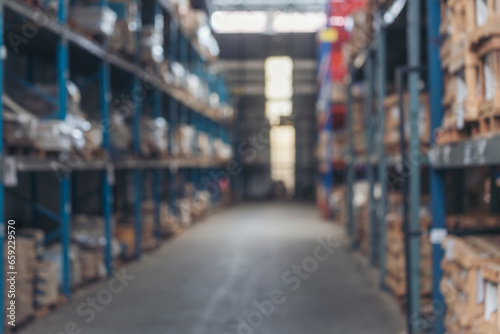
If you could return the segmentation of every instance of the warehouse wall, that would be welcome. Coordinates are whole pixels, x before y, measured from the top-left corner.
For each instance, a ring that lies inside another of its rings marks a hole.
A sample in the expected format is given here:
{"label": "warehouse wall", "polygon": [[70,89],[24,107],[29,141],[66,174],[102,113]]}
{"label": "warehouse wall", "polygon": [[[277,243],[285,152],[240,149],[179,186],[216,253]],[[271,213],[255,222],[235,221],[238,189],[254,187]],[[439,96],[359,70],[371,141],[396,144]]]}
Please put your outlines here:
{"label": "warehouse wall", "polygon": [[239,198],[261,199],[269,197],[272,192],[269,133],[269,122],[265,114],[265,105],[266,99],[264,94],[265,82],[264,61],[269,56],[290,56],[294,61],[294,94],[292,98],[293,108],[291,120],[296,127],[296,197],[304,199],[313,199],[316,168],[314,153],[316,137],[315,103],[316,97],[316,73],[315,34],[294,34],[266,35],[247,34],[243,36],[235,34],[219,34],[217,38],[221,49],[222,67],[226,72],[233,95],[238,98],[238,120],[235,133],[235,149],[237,156],[244,165],[243,180],[236,180],[235,192]]}

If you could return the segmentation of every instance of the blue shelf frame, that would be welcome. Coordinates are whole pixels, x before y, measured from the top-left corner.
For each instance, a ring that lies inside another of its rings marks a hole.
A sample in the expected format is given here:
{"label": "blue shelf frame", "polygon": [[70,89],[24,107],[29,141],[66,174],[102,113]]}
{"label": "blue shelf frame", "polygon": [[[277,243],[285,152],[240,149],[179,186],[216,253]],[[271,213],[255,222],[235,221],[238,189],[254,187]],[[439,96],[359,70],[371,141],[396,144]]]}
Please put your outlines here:
{"label": "blue shelf frame", "polygon": [[[179,168],[183,170],[199,189],[201,177],[213,167],[221,166],[223,162],[173,158],[150,160],[138,159],[140,152],[140,119],[143,114],[142,101],[139,94],[132,94],[134,104],[133,121],[133,152],[137,158],[125,161],[118,161],[107,158],[100,160],[84,162],[80,165],[65,169],[59,176],[59,208],[57,213],[38,203],[37,173],[51,171],[53,163],[61,163],[58,159],[35,160],[28,158],[16,158],[16,165],[19,171],[29,172],[31,196],[28,198],[21,194],[9,191],[9,196],[13,196],[31,207],[34,218],[42,215],[59,224],[60,229],[46,236],[46,243],[60,238],[62,246],[62,282],[61,293],[67,297],[71,297],[70,249],[71,243],[72,188],[71,183],[73,171],[98,171],[101,185],[98,190],[102,195],[102,213],[104,221],[104,234],[106,241],[103,249],[105,266],[108,277],[113,274],[112,241],[113,233],[113,208],[114,200],[113,191],[116,169],[129,170],[133,175],[134,201],[134,223],[136,258],[141,257],[142,225],[142,204],[144,181],[143,173],[152,171],[155,227],[155,236],[161,238],[160,213],[164,190],[163,173],[168,170],[169,180],[168,201],[173,213],[177,214],[176,203],[178,192],[175,176]],[[175,141],[175,128],[181,121],[190,122],[200,131],[206,131],[213,138],[220,138],[227,142],[229,130],[223,127],[227,120],[212,114],[207,106],[202,106],[198,103],[194,104],[179,94],[179,88],[162,82],[158,75],[147,72],[141,68],[138,49],[134,63],[123,57],[108,51],[106,40],[101,45],[74,31],[67,25],[69,2],[62,0],[58,0],[59,9],[55,18],[48,18],[43,28],[57,36],[56,62],[58,95],[53,101],[57,108],[54,118],[66,120],[67,104],[67,93],[66,86],[69,76],[69,43],[76,45],[97,58],[98,72],[86,79],[89,84],[98,81],[100,117],[103,132],[102,149],[109,158],[111,154],[109,120],[112,100],[111,85],[111,67],[113,66],[131,75],[133,82],[132,90],[145,85],[153,86],[153,117],[163,117],[165,113],[170,128],[169,150],[172,154]],[[154,16],[164,14],[170,17],[170,30],[164,39],[168,47],[168,59],[178,60],[204,80],[208,79],[207,67],[208,61],[182,29],[174,11],[162,0],[154,0]],[[3,45],[5,8],[19,15],[32,20],[43,12],[16,0],[7,0],[0,3],[0,45]],[[210,85],[210,91],[219,93],[221,102],[229,102],[228,92],[221,75],[215,75],[218,86]],[[2,176],[0,180],[0,217],[5,218],[5,190]],[[0,92],[4,89],[3,78],[5,74],[2,60],[0,60]],[[4,310],[0,310],[0,334],[5,330]],[[5,223],[0,224],[0,247],[4,242]],[[4,299],[3,289],[4,284],[3,280],[0,284],[0,302]],[[0,145],[0,164],[4,161],[3,145]],[[108,5],[108,0],[99,0],[98,5],[104,7]],[[207,124],[212,124],[220,130],[214,132]],[[0,138],[2,133],[2,118],[0,118]],[[4,107],[0,102],[0,113]],[[168,98],[168,103],[163,102]]]}

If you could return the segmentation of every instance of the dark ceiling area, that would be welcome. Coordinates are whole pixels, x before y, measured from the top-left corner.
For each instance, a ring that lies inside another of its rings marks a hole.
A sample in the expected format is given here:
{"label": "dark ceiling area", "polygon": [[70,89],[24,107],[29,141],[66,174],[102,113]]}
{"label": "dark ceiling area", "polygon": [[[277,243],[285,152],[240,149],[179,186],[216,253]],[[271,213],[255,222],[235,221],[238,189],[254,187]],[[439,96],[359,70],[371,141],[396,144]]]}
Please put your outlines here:
{"label": "dark ceiling area", "polygon": [[291,34],[278,34],[274,35],[256,34],[245,34],[243,39],[241,34],[221,34],[215,35],[221,51],[221,58],[226,59],[248,59],[265,58],[271,56],[279,56],[286,55],[292,58],[316,58],[316,35],[312,33],[295,33]]}

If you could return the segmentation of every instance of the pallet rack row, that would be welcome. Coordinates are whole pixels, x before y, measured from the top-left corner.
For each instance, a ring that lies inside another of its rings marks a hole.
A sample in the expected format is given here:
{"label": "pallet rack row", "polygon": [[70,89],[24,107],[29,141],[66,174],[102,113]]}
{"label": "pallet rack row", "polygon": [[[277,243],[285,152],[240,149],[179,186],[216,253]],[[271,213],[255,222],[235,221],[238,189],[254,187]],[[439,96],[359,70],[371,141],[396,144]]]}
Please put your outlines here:
{"label": "pallet rack row", "polygon": [[[361,47],[352,50],[346,94],[346,125],[348,134],[347,153],[344,157],[346,168],[346,216],[348,233],[354,241],[357,228],[353,204],[355,179],[360,175],[367,180],[368,194],[367,222],[369,226],[370,262],[380,267],[380,281],[383,288],[387,273],[386,236],[393,223],[388,220],[388,189],[393,176],[400,177],[402,195],[404,243],[406,269],[408,326],[409,333],[431,330],[436,333],[457,332],[461,327],[451,323],[449,315],[445,326],[446,306],[452,306],[453,317],[464,317],[465,327],[469,329],[474,318],[482,316],[479,303],[462,308],[463,301],[443,300],[443,291],[450,297],[445,284],[460,266],[466,272],[469,286],[476,284],[489,284],[487,293],[495,295],[498,283],[494,277],[498,269],[489,263],[482,266],[452,263],[449,249],[454,242],[455,261],[467,253],[468,259],[494,263],[497,257],[495,241],[468,239],[468,236],[498,235],[498,198],[497,175],[499,137],[491,128],[482,135],[450,142],[441,140],[444,108],[449,106],[449,100],[443,100],[445,87],[448,95],[451,85],[448,79],[443,81],[443,70],[450,66],[449,61],[461,62],[455,58],[448,57],[449,45],[440,43],[442,34],[449,34],[450,16],[457,24],[464,11],[469,11],[467,16],[477,16],[470,22],[480,21],[463,28],[473,37],[480,33],[486,40],[495,34],[488,22],[493,22],[495,7],[491,2],[472,2],[428,0],[423,4],[418,1],[409,1],[369,2],[369,22],[376,23],[362,35],[367,37]],[[387,153],[383,138],[387,134],[384,102],[386,98],[387,76],[389,69],[395,73],[395,85],[399,92],[401,124],[405,123],[403,109],[403,82],[408,82],[409,137],[406,142],[404,125],[400,127],[400,154]],[[464,203],[467,192],[464,186],[465,173],[479,167],[489,168],[489,190],[490,215],[464,215]],[[366,91],[364,108],[365,132],[368,138],[366,147],[368,152],[360,154],[355,152],[355,140],[360,134],[353,129],[353,106],[357,97],[353,96],[353,86],[360,77],[364,77]],[[388,63],[388,35],[396,36],[391,30],[397,19],[399,12],[406,5],[405,21],[406,39],[406,61],[397,68]],[[431,263],[425,262],[426,271],[432,268],[432,284],[428,288],[432,291],[431,310],[423,307],[420,296],[422,285],[419,281],[424,256],[420,239],[426,235],[432,244]],[[430,111],[429,146],[423,146],[419,136],[420,106],[423,102],[419,96],[418,83],[421,77],[426,77]],[[486,87],[478,97],[469,88],[469,94],[477,99],[471,104],[457,96],[457,103],[453,104],[455,113],[465,112],[467,118],[477,105],[489,105],[487,99],[492,97],[491,89]],[[419,216],[421,205],[422,176],[424,170],[429,179],[430,211],[432,218],[430,226],[422,225]],[[487,310],[485,319],[476,323],[478,333],[491,333],[496,321]],[[427,62],[426,66],[421,66],[421,30],[426,32],[424,45]],[[475,280],[473,273],[477,269],[485,271],[485,280]],[[447,176],[453,176],[453,191],[448,190]],[[447,202],[453,202],[453,216],[446,212]],[[454,24],[451,32],[460,37],[461,28]],[[480,254],[491,253],[491,260],[479,259]],[[422,13],[426,14],[426,24],[421,26]],[[460,100],[464,103],[465,110],[460,109]],[[474,299],[468,290],[468,300]],[[467,65],[470,58],[461,61]],[[461,236],[455,239],[447,234]],[[461,40],[451,41],[459,45]],[[455,48],[451,48],[455,52],[463,52]],[[447,250],[446,261],[443,247]],[[442,67],[442,56],[446,62]],[[443,270],[447,276],[443,280]],[[466,51],[469,44],[464,43]]]}
{"label": "pallet rack row", "polygon": [[[97,122],[102,133],[102,144],[97,155],[86,157],[68,150],[37,156],[22,153],[13,155],[4,142],[0,147],[4,175],[0,183],[0,215],[3,221],[12,214],[13,209],[3,204],[7,201],[25,205],[29,220],[20,222],[21,227],[37,227],[58,225],[46,233],[45,242],[61,241],[61,293],[68,298],[72,292],[70,251],[72,246],[71,223],[75,208],[82,210],[78,202],[89,196],[99,202],[92,213],[101,216],[104,222],[103,241],[103,256],[107,276],[112,275],[114,269],[112,243],[115,231],[114,210],[129,212],[133,223],[134,258],[141,257],[145,201],[151,201],[156,233],[160,228],[160,219],[163,202],[167,202],[172,214],[182,215],[179,201],[188,195],[184,185],[189,181],[196,191],[204,191],[210,196],[209,205],[214,206],[221,202],[221,187],[227,187],[231,175],[227,170],[234,170],[228,150],[231,146],[231,134],[229,128],[233,115],[229,94],[222,75],[214,73],[209,67],[214,58],[202,49],[195,38],[182,27],[179,16],[170,2],[166,0],[123,1],[125,5],[136,5],[142,26],[162,20],[162,46],[169,64],[178,63],[195,74],[208,88],[208,93],[218,93],[218,102],[214,104],[201,99],[174,80],[166,80],[160,64],[146,63],[140,60],[141,30],[134,32],[135,55],[124,55],[110,48],[107,36],[91,34],[68,23],[70,2],[63,0],[52,1],[57,9],[55,16],[24,1],[7,0],[0,3],[0,44],[4,45],[0,65],[0,76],[16,82],[28,92],[48,100],[57,109],[45,119],[64,123],[69,113],[68,86],[70,79],[77,83],[82,92],[82,110],[88,113],[88,117]],[[161,154],[144,154],[141,144],[144,131],[140,124],[143,117],[166,120],[168,124],[167,149]],[[125,115],[131,134],[130,146],[117,153],[113,148],[112,135],[115,130],[111,124],[112,114],[121,108],[127,108]],[[199,143],[188,144],[187,153],[177,147],[182,140],[177,129],[189,125],[197,135],[203,133],[210,141],[210,155],[202,154]],[[56,88],[55,96],[44,93],[36,83],[46,84],[51,78]],[[4,93],[10,87],[6,80],[2,80],[1,107],[11,98]],[[109,9],[107,0],[90,3],[100,10]],[[4,332],[6,315],[3,306],[0,315],[0,333]],[[1,304],[6,302],[4,279],[0,284]],[[4,249],[6,224],[0,226],[2,238],[0,248]],[[4,123],[0,123],[0,134],[3,141],[7,134],[3,132]],[[39,186],[50,184],[49,194]],[[216,156],[218,146],[222,148],[224,154]],[[77,189],[87,184],[90,190]],[[6,264],[2,256],[1,268]],[[5,118],[5,107],[1,113]]]}

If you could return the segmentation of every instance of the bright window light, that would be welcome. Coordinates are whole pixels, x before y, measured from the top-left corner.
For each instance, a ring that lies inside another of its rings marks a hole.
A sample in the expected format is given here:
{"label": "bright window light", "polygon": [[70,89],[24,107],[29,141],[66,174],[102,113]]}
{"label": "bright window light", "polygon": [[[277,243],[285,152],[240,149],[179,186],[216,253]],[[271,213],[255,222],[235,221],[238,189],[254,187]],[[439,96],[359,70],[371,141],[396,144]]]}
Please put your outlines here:
{"label": "bright window light", "polygon": [[292,97],[293,89],[292,85],[292,81],[284,81],[272,80],[270,81],[266,81],[265,90],[265,94],[266,98],[272,100],[285,99],[289,99]]}
{"label": "bright window light", "polygon": [[267,16],[265,12],[247,11],[215,11],[211,17],[211,25],[215,32],[220,33],[262,33],[266,30]]}
{"label": "bright window light", "polygon": [[280,33],[299,32],[303,33],[310,32],[315,32],[326,26],[326,15],[323,13],[292,13],[278,12],[274,15],[273,24],[273,31]]}
{"label": "bright window light", "polygon": [[292,104],[291,100],[279,100],[275,101],[271,100],[266,102],[266,116],[270,121],[271,124],[278,124],[281,116],[290,116],[292,113]]}
{"label": "bright window light", "polygon": [[274,181],[281,181],[285,186],[289,196],[293,195],[295,184],[295,157],[296,153],[295,144],[295,128],[292,126],[275,126],[271,128],[270,135],[271,157],[271,176]]}
{"label": "bright window light", "polygon": [[291,80],[292,76],[293,68],[293,62],[291,58],[285,56],[283,57],[270,57],[266,59],[265,64],[265,72],[266,80]]}

